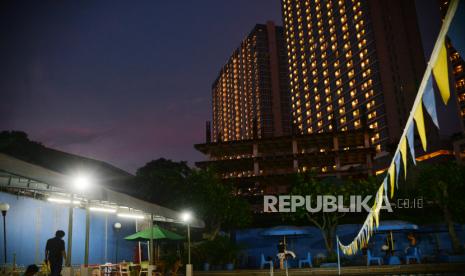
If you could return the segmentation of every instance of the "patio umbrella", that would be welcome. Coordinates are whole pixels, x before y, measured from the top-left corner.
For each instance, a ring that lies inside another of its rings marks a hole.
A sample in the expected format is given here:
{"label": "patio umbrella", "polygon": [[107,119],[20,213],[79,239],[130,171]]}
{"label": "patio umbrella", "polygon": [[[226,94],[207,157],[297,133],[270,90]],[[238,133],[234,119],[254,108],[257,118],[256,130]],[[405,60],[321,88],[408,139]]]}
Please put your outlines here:
{"label": "patio umbrella", "polygon": [[311,233],[310,231],[302,227],[292,226],[275,226],[277,227],[270,228],[265,230],[260,233],[263,236],[287,236],[306,235],[310,235]]}
{"label": "patio umbrella", "polygon": [[414,224],[408,222],[396,220],[392,220],[390,221],[382,221],[376,231],[378,232],[389,231],[400,231],[405,230],[407,231],[418,230],[418,225]]}
{"label": "patio umbrella", "polygon": [[186,238],[176,233],[169,230],[163,228],[157,225],[154,225],[152,229],[153,229],[153,234],[150,228],[148,228],[142,231],[135,233],[124,238],[126,240],[139,241],[143,241],[150,240],[151,238],[152,233],[153,235],[153,239],[156,240],[162,239],[173,240],[182,240]]}

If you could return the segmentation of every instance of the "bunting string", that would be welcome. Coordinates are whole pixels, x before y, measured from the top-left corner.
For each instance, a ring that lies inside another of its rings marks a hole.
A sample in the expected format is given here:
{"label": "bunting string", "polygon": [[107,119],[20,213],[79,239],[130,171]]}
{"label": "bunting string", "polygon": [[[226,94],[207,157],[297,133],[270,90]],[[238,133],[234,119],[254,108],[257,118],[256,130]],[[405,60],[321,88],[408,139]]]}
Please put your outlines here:
{"label": "bunting string", "polygon": [[[423,150],[427,151],[427,139],[424,118],[423,106],[437,128],[439,128],[433,82],[435,82],[438,88],[440,97],[446,106],[450,100],[449,73],[447,49],[445,42],[446,35],[452,35],[447,32],[455,18],[455,22],[460,18],[465,18],[465,0],[453,0],[450,4],[449,9],[443,23],[421,83],[409,116],[406,123],[395,152],[382,182],[377,191],[373,205],[357,235],[348,245],[345,245],[338,239],[337,243],[343,254],[350,255],[357,253],[358,250],[368,245],[370,238],[379,226],[380,222],[380,211],[384,201],[389,204],[388,193],[391,200],[394,196],[395,189],[398,188],[398,178],[402,161],[404,174],[405,179],[407,175],[407,145],[409,149],[412,162],[416,165],[414,142],[415,124]],[[464,39],[464,36],[455,35],[453,39]],[[455,16],[458,9],[459,15]]]}

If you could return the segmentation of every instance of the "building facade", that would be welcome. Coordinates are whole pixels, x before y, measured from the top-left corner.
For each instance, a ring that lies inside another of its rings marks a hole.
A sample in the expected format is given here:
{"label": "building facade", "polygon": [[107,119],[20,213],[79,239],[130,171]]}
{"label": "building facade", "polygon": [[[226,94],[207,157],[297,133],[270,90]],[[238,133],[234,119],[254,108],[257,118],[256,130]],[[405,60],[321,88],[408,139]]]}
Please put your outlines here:
{"label": "building facade", "polygon": [[287,70],[287,61],[282,27],[276,27],[272,21],[265,24],[257,24],[232,55],[220,71],[219,75],[212,85],[212,102],[213,116],[212,137],[214,141],[228,141],[281,136],[290,134],[291,129],[290,124],[289,80]]}
{"label": "building facade", "polygon": [[265,194],[288,194],[295,174],[312,171],[317,177],[358,178],[363,178],[373,174],[373,158],[375,151],[369,142],[373,132],[364,127],[360,129],[338,132],[284,136],[267,138],[197,144],[193,146],[208,157],[208,161],[196,162],[196,166],[203,168],[212,167],[218,172],[223,180],[234,185],[236,195],[247,197],[260,212],[263,203],[261,198]]}
{"label": "building facade", "polygon": [[362,127],[362,116],[366,116],[368,127],[374,131],[370,140],[379,154],[386,151],[389,145],[397,142],[403,130],[426,67],[422,51],[422,46],[418,28],[414,1],[388,0],[314,0],[310,1],[282,0],[282,9],[288,56],[292,113],[293,123],[299,133],[306,134],[357,129]]}

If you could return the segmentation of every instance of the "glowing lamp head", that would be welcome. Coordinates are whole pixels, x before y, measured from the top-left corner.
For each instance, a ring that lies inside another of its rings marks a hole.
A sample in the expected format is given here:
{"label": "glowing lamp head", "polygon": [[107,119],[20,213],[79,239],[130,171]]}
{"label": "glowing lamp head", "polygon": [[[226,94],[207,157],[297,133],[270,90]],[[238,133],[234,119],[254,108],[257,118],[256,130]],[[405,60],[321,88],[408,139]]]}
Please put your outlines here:
{"label": "glowing lamp head", "polygon": [[4,216],[5,216],[7,211],[9,210],[10,206],[8,203],[0,203],[0,210],[3,215]]}
{"label": "glowing lamp head", "polygon": [[83,175],[78,175],[73,178],[73,186],[76,190],[81,191],[85,191],[89,189],[91,185],[91,180],[89,176]]}
{"label": "glowing lamp head", "polygon": [[117,222],[114,224],[114,228],[117,230],[121,229],[122,226],[121,223]]}
{"label": "glowing lamp head", "polygon": [[181,220],[186,223],[189,223],[192,219],[192,214],[190,212],[186,211],[182,213],[181,216]]}

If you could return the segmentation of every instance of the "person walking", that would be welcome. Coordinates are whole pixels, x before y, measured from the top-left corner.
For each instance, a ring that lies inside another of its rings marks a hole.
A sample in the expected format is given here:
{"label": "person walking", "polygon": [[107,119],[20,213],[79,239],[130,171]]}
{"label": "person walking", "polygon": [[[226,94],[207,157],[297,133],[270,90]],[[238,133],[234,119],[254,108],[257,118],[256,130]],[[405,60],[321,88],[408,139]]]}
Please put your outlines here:
{"label": "person walking", "polygon": [[50,265],[51,276],[57,276],[61,275],[62,266],[63,262],[63,259],[66,259],[65,244],[63,237],[65,236],[65,232],[61,230],[57,230],[55,236],[55,237],[48,240],[46,244],[45,253],[45,259]]}

